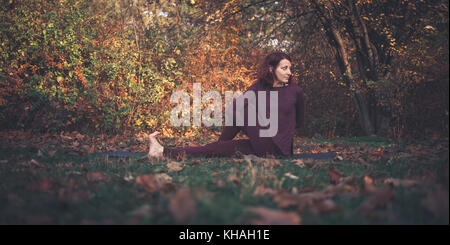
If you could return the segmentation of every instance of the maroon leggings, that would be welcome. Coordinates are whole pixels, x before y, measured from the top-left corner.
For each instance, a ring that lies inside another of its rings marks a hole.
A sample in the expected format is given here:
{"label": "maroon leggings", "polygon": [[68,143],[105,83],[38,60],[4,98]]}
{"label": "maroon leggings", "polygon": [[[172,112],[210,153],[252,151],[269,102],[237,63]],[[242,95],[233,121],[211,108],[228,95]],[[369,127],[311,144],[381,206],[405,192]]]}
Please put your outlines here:
{"label": "maroon leggings", "polygon": [[172,157],[185,154],[186,156],[197,157],[230,157],[236,155],[238,152],[246,155],[253,154],[258,156],[273,155],[280,155],[281,153],[277,146],[273,142],[271,138],[263,138],[259,137],[254,139],[250,139],[232,140],[241,129],[240,127],[232,126],[224,126],[219,141],[200,146],[187,147],[169,148],[165,147],[163,154],[165,156]]}

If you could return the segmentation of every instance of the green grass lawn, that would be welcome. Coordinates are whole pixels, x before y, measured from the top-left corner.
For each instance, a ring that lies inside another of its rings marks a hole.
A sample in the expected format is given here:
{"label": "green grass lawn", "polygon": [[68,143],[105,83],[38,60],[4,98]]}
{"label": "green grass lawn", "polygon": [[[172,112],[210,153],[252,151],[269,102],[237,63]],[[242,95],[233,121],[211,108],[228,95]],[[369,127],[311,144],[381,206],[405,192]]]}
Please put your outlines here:
{"label": "green grass lawn", "polygon": [[[341,151],[344,155],[344,159],[312,160],[303,160],[303,165],[295,164],[292,159],[262,160],[250,160],[242,158],[190,158],[182,160],[151,161],[147,159],[80,156],[71,155],[61,148],[52,156],[38,153],[39,149],[30,147],[0,147],[0,224],[250,224],[273,223],[330,224],[448,224],[448,141],[411,143],[401,142],[375,137],[344,138],[331,141],[326,139],[312,139],[296,142],[296,147],[307,153],[315,149]],[[171,161],[177,162],[179,169],[168,167]],[[383,151],[382,155],[373,152],[379,149]],[[263,207],[260,212],[251,211]],[[337,170],[338,178],[332,176]]]}

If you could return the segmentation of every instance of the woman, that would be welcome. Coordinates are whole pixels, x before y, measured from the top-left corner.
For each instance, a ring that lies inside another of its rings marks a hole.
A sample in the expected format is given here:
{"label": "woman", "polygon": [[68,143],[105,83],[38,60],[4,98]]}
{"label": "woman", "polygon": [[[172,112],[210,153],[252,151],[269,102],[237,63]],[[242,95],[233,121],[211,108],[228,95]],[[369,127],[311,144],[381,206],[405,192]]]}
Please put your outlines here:
{"label": "woman", "polygon": [[[250,86],[247,91],[254,91],[257,95],[259,91],[266,91],[267,96],[272,91],[278,91],[278,128],[275,136],[271,137],[260,137],[260,130],[265,128],[256,123],[256,126],[250,126],[245,124],[241,126],[224,126],[219,141],[201,146],[174,148],[166,148],[160,145],[155,137],[160,133],[156,131],[150,135],[150,148],[148,154],[149,158],[166,156],[169,157],[183,154],[194,157],[229,157],[239,152],[243,154],[253,154],[259,156],[272,155],[276,156],[289,157],[293,154],[293,137],[296,128],[300,128],[304,124],[305,106],[303,92],[301,88],[293,82],[293,77],[291,71],[291,58],[286,54],[279,52],[275,52],[266,56],[258,72],[258,77],[257,82]],[[247,135],[249,139],[233,140],[237,133],[242,130]],[[247,116],[248,108],[248,101],[244,100],[245,117]],[[235,106],[237,101],[233,99],[233,113],[236,114]],[[267,106],[266,113],[270,115],[269,106],[267,102]],[[267,97],[265,101],[271,101]],[[249,120],[244,120],[247,124]]]}

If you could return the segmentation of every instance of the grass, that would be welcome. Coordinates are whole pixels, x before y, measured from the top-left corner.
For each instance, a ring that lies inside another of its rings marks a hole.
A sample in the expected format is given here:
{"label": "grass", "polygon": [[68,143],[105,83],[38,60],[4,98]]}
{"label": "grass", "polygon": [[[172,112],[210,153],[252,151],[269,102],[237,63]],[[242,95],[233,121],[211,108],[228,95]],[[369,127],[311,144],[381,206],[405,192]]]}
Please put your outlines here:
{"label": "grass", "polygon": [[[302,168],[294,164],[288,159],[280,159],[281,166],[265,167],[261,164],[253,163],[251,167],[244,161],[239,162],[229,158],[191,158],[184,160],[182,172],[169,171],[166,161],[155,162],[134,158],[114,158],[67,155],[63,149],[59,149],[54,156],[38,156],[38,149],[34,148],[0,147],[0,224],[177,224],[169,205],[179,189],[188,187],[195,198],[196,212],[188,223],[193,224],[246,224],[259,217],[247,211],[247,207],[263,207],[295,213],[300,216],[302,224],[448,224],[448,140],[443,150],[416,155],[402,155],[408,145],[420,145],[430,150],[437,145],[432,142],[408,143],[400,143],[387,139],[375,137],[361,137],[359,138],[344,138],[335,140],[315,139],[304,141],[302,146],[333,144],[341,145],[354,149],[373,147],[392,151],[390,156],[372,160],[369,154],[363,153],[361,157],[373,166],[371,168],[355,163],[354,159],[340,161],[333,159],[317,161],[307,161],[306,167]],[[255,191],[258,186],[262,186],[287,193],[299,193],[323,190],[331,185],[329,171],[333,166],[345,176],[355,177],[354,192],[336,194],[331,200],[338,206],[340,210],[326,213],[318,213],[309,208],[299,210],[294,207],[282,208],[274,199],[274,195],[256,195]],[[419,184],[409,187],[393,186],[394,195],[388,202],[375,209],[368,216],[354,211],[371,196],[364,192],[364,176],[370,176],[378,188],[385,187],[383,180],[390,178],[403,179],[416,179]],[[172,178],[170,186],[154,192],[149,192],[136,182],[136,176],[162,173],[168,174]],[[435,212],[424,204],[429,198],[430,193],[436,193],[440,190],[447,193],[445,205],[445,198],[431,199],[435,206],[444,205],[444,215]],[[297,179],[289,178],[286,173],[294,175]],[[137,211],[143,207],[148,209],[144,212]],[[233,181],[229,176],[236,176],[237,180]]]}

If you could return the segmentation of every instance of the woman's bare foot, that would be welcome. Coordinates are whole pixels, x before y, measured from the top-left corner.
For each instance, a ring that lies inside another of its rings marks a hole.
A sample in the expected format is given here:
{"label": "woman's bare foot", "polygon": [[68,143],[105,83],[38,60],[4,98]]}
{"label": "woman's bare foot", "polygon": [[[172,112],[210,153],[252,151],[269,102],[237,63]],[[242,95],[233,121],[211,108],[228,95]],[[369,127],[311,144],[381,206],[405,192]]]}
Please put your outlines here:
{"label": "woman's bare foot", "polygon": [[156,131],[155,132],[149,135],[149,142],[150,140],[149,147],[148,157],[149,159],[154,158],[161,158],[163,155],[164,146],[160,145],[156,138],[156,135],[160,134],[158,133],[160,132]]}

